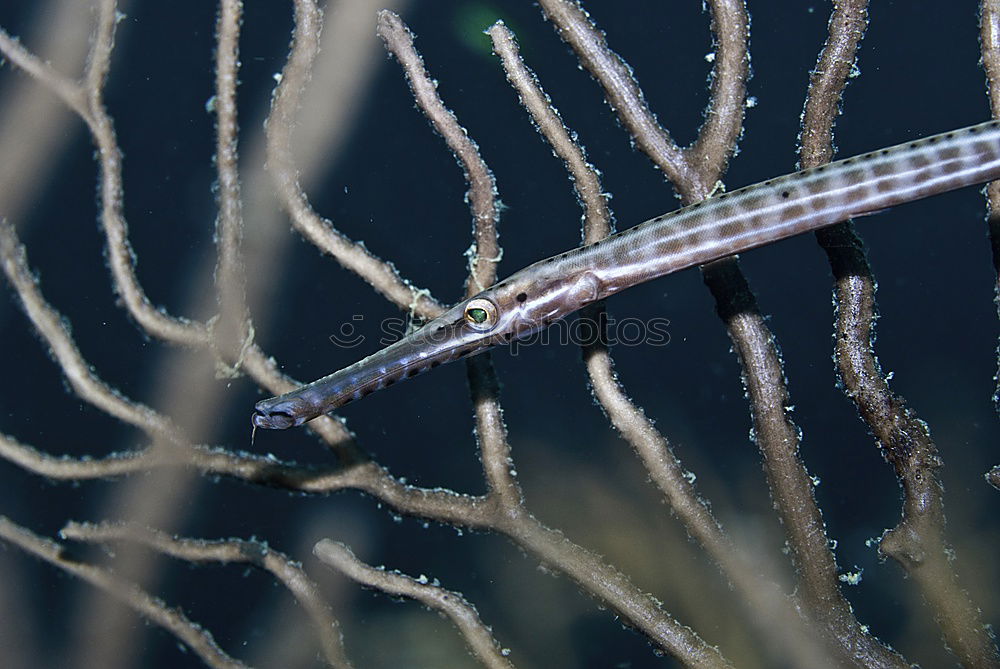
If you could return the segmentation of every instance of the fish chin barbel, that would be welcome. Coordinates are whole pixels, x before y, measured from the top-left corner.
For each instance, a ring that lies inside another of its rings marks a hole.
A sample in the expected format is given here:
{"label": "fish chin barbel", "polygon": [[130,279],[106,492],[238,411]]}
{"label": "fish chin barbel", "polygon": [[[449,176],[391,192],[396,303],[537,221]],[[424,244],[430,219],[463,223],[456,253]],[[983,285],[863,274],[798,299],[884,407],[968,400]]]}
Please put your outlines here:
{"label": "fish chin barbel", "polygon": [[1000,178],[1000,122],[992,121],[823,165],[713,197],[650,220],[589,245],[537,262],[473,297],[458,303],[417,331],[353,365],[283,395],[258,402],[251,421],[255,427],[278,430],[297,426],[357,399],[438,366],[532,334],[588,304],[645,281],[855,217],[875,213],[892,206]]}

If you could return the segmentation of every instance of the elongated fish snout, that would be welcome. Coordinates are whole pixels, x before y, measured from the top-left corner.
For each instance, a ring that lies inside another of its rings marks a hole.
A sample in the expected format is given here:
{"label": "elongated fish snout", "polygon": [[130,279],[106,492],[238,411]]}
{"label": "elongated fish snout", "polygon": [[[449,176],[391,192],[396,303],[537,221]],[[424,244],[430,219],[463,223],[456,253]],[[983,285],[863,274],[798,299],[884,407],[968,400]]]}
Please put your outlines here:
{"label": "elongated fish snout", "polygon": [[256,428],[281,430],[297,426],[318,415],[318,412],[310,411],[311,407],[305,402],[298,398],[276,397],[256,402],[252,418],[252,423]]}

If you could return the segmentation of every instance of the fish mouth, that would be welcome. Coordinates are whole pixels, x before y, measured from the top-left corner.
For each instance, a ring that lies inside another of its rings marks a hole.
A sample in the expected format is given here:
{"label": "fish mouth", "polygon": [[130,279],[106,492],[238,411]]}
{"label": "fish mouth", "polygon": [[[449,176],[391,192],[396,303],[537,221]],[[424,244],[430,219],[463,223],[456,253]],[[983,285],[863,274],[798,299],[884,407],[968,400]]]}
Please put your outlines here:
{"label": "fish mouth", "polygon": [[259,407],[255,407],[255,411],[252,417],[251,421],[254,427],[265,429],[287,429],[297,425],[296,419],[284,412],[276,411],[267,411]]}
{"label": "fish mouth", "polygon": [[298,397],[291,397],[279,396],[259,401],[255,404],[251,420],[254,427],[265,429],[283,430],[300,425],[310,419],[320,414],[312,410],[311,404]]}

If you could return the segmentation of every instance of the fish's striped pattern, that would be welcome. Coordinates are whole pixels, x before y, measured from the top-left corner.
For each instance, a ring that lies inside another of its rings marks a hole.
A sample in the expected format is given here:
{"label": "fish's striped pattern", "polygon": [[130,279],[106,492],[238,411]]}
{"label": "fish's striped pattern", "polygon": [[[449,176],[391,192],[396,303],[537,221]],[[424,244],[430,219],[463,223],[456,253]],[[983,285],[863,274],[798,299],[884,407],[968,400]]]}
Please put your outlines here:
{"label": "fish's striped pattern", "polygon": [[[992,121],[827,164],[725,193],[653,219],[605,239],[535,263],[468,300],[464,300],[421,329],[365,359],[290,393],[258,402],[251,422],[257,427],[279,429],[295,426],[389,385],[443,364],[532,334],[585,305],[645,281],[852,218],[955,189],[1000,178],[1000,122]],[[470,318],[467,308],[473,301],[493,307]],[[488,310],[489,322],[480,320]]]}
{"label": "fish's striped pattern", "polygon": [[855,217],[880,211],[892,206],[1000,177],[1000,122],[990,122],[823,165],[734,191],[725,193],[653,219],[591,245],[556,257],[562,273],[590,270],[607,286],[607,295],[651,279]]}

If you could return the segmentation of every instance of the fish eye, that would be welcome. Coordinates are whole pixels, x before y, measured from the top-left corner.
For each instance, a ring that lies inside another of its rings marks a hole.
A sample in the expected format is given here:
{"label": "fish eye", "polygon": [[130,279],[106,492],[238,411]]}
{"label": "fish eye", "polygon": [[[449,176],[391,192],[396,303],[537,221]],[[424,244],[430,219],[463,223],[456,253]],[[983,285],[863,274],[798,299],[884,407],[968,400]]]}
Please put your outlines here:
{"label": "fish eye", "polygon": [[497,323],[497,308],[493,302],[484,298],[476,298],[469,301],[464,310],[464,318],[467,324],[474,329],[480,331],[487,331],[493,328]]}

